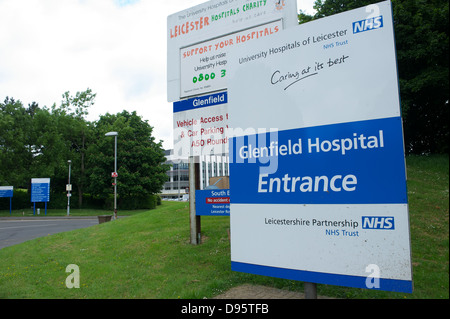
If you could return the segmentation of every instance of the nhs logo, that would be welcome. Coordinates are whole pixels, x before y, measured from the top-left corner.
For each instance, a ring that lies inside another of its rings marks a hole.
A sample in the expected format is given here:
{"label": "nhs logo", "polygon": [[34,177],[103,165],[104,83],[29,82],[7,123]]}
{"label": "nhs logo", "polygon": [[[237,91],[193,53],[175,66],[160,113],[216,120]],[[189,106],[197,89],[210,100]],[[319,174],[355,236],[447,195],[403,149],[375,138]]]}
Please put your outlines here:
{"label": "nhs logo", "polygon": [[383,27],[383,17],[381,16],[371,18],[367,19],[358,21],[352,23],[353,27],[353,34],[357,33],[371,30],[381,28]]}
{"label": "nhs logo", "polygon": [[394,218],[395,217],[387,216],[362,216],[362,228],[365,229],[384,229],[391,230],[395,229]]}

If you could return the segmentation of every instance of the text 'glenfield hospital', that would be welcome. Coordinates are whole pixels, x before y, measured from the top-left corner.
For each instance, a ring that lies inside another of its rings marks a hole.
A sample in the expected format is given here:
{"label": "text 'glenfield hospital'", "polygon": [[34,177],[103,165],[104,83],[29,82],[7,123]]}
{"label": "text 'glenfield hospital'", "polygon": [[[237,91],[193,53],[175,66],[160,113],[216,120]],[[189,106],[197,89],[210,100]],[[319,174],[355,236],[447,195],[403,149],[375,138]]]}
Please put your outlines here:
{"label": "text 'glenfield hospital'", "polygon": [[240,159],[262,158],[267,157],[277,156],[296,155],[303,154],[305,149],[309,153],[330,152],[328,151],[339,152],[343,155],[352,150],[382,148],[384,147],[384,141],[383,130],[380,130],[377,135],[370,136],[354,133],[352,138],[344,138],[331,140],[316,138],[308,138],[304,146],[301,138],[295,141],[289,139],[286,144],[279,145],[277,140],[271,141],[269,146],[254,147],[251,144],[243,146],[239,149],[239,155]]}

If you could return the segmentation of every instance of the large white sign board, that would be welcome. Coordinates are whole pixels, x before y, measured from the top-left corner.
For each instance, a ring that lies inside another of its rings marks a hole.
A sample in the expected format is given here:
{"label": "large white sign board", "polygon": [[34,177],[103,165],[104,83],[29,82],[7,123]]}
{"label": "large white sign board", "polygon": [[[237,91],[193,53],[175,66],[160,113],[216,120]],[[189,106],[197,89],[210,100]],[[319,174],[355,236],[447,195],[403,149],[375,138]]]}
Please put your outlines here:
{"label": "large white sign board", "polygon": [[297,24],[297,8],[295,0],[260,0],[256,1],[242,0],[213,0],[168,16],[167,23],[167,96],[169,102],[177,101],[183,98],[227,89],[228,50],[232,47],[251,42],[261,38],[268,37],[279,32],[283,29]]}
{"label": "large white sign board", "polygon": [[214,91],[225,90],[227,87],[227,78],[228,50],[230,47],[256,39],[278,33],[282,30],[282,19],[229,35],[184,48],[180,49],[181,73],[182,74],[181,83],[180,94],[182,98]]}
{"label": "large white sign board", "polygon": [[406,292],[412,292],[412,275],[406,178],[391,5],[389,1],[314,21],[282,32],[268,40],[262,39],[233,49],[230,56],[228,109],[233,136],[230,140],[231,248],[232,270],[317,283]]}
{"label": "large white sign board", "polygon": [[297,19],[296,0],[262,0],[258,1],[240,0],[223,0],[221,1],[211,1],[174,14],[168,17],[168,101],[175,101],[174,106],[174,155],[182,158],[201,155],[223,154],[228,152],[228,137],[226,133],[228,125],[228,115],[226,97],[226,91],[228,84],[228,52],[233,47],[275,35],[285,28],[298,25]]}

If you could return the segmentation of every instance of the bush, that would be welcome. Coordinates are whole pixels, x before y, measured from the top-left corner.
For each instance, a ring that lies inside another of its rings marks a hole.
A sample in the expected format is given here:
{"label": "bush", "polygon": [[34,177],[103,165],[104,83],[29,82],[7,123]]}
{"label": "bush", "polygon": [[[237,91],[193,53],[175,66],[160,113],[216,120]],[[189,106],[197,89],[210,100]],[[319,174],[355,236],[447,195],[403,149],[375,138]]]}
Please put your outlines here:
{"label": "bush", "polygon": [[57,209],[62,209],[67,208],[67,201],[68,201],[66,192],[62,192],[64,193],[50,193],[50,200],[47,205],[48,208]]}
{"label": "bush", "polygon": [[[83,196],[83,200],[82,207],[78,207],[81,208],[99,209],[103,209],[105,205],[105,199],[103,198],[93,196],[89,194],[84,194]],[[111,209],[113,206],[113,201],[111,203]],[[76,205],[78,206],[78,199]],[[112,199],[113,200],[113,196]]]}
{"label": "bush", "polygon": [[[135,197],[118,197],[118,208],[127,210],[144,209],[155,209],[157,205],[161,205],[162,201],[160,195],[152,194],[154,195]],[[100,209],[112,210],[114,207],[114,195],[110,194],[106,199],[95,197],[89,194],[84,194],[82,207],[78,207],[78,196],[71,196],[71,208]],[[28,209],[33,207],[30,195],[26,189],[14,189],[14,194],[12,200],[12,209]],[[47,209],[63,209],[67,208],[67,192],[61,193],[50,193],[50,200],[47,204]],[[8,210],[10,201],[9,198],[0,198],[0,210]],[[45,208],[45,203],[36,203],[36,208]]]}
{"label": "bush", "polygon": [[[149,196],[120,197],[119,195],[117,204],[119,209],[129,210],[144,209],[155,209],[157,205],[161,205],[161,198],[157,195],[147,195]],[[114,195],[110,195],[104,202],[103,209],[107,209],[110,210],[114,208]]]}
{"label": "bush", "polygon": [[160,195],[159,194],[157,195],[153,195],[156,196],[157,202],[156,203],[157,205],[161,205],[162,204],[162,200]]}

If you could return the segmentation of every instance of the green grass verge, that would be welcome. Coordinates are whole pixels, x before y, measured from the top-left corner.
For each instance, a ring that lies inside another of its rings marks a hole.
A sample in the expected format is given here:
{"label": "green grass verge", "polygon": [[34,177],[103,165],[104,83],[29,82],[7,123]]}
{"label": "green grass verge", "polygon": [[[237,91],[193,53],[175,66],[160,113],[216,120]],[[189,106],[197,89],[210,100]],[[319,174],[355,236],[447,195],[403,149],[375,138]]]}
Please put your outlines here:
{"label": "green grass verge", "polygon": [[[196,246],[189,244],[189,221],[188,204],[184,202],[164,202],[157,209],[138,213],[130,217],[86,228],[40,238],[0,250],[0,298],[184,298],[210,298],[235,286],[245,283],[258,284],[296,291],[303,291],[303,283],[294,281],[234,272],[230,271],[230,245],[228,237],[229,217],[202,217],[203,244]],[[449,233],[448,156],[407,157],[414,289],[414,293],[409,294],[375,291],[318,284],[318,295],[343,298],[449,298]],[[80,269],[80,289],[68,289],[64,283],[68,275],[65,271],[68,264],[77,264]]]}
{"label": "green grass verge", "polygon": [[[47,209],[47,215],[45,215],[45,209],[40,206],[40,215],[37,214],[37,209],[35,212],[33,208],[21,209],[12,209],[11,214],[9,210],[4,209],[0,210],[0,217],[34,217],[38,218],[40,217],[67,216],[67,209]],[[91,209],[70,209],[70,216],[87,216],[110,215],[114,214],[112,210]],[[141,209],[139,210],[119,210],[118,213],[119,216],[130,216],[145,212],[149,210],[145,209]],[[41,206],[44,204],[40,202]]]}

